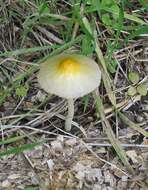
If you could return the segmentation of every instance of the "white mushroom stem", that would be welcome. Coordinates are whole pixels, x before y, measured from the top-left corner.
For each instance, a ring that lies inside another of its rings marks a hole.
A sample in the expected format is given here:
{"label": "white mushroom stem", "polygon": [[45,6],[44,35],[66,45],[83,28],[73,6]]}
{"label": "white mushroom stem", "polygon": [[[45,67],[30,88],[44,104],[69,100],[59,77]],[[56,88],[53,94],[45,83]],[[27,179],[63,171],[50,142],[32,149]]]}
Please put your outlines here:
{"label": "white mushroom stem", "polygon": [[71,129],[72,121],[74,114],[74,100],[72,99],[68,99],[68,114],[66,118],[65,125],[65,129],[66,131],[70,131]]}

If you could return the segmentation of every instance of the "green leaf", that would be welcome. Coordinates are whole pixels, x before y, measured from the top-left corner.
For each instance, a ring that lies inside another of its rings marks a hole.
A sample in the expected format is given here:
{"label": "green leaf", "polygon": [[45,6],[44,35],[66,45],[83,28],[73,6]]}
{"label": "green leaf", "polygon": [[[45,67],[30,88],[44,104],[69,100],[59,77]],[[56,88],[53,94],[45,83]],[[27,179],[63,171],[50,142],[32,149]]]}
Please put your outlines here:
{"label": "green leaf", "polygon": [[124,12],[124,16],[125,18],[138,23],[144,25],[146,25],[146,21],[145,23],[142,19],[138,18],[138,16],[134,14],[128,14]]}
{"label": "green leaf", "polygon": [[112,24],[112,20],[110,18],[109,14],[105,13],[107,14],[103,14],[102,17],[102,22],[106,25],[111,25]]}
{"label": "green leaf", "polygon": [[131,31],[131,35],[130,33],[128,37],[127,35],[126,41],[129,41],[127,40],[132,39],[143,34],[148,34],[148,25],[146,26],[140,26],[140,28],[135,29],[132,33]]}
{"label": "green leaf", "polygon": [[[90,0],[92,5],[92,7],[93,9],[91,10],[96,9],[97,12],[100,18],[101,13],[100,12],[101,4],[101,0]],[[85,13],[85,10],[84,11]]]}
{"label": "green leaf", "polygon": [[116,68],[118,64],[116,60],[114,59],[111,58],[113,57],[108,56],[107,55],[105,60],[106,60],[108,70],[112,73],[115,73],[116,72]]}
{"label": "green leaf", "polygon": [[[120,10],[118,5],[116,4],[113,5],[109,8],[111,9],[113,14],[113,17],[116,21],[119,17],[119,10]],[[115,15],[115,13],[116,13],[116,14]]]}
{"label": "green leaf", "polygon": [[[125,12],[124,13],[124,18],[129,20],[132,21],[133,21],[139,24],[146,25],[148,24],[137,16],[139,15],[132,14],[134,15],[128,14]],[[111,13],[115,15],[115,14],[118,15],[118,13],[113,12],[110,8],[111,4],[110,6],[105,6],[101,3],[100,9],[99,10],[109,12],[107,13]],[[93,10],[89,9],[84,10],[84,13],[93,12],[98,11],[98,9],[97,7],[93,7]],[[101,2],[109,2],[107,0],[105,1],[105,0]]]}
{"label": "green leaf", "polygon": [[38,9],[39,15],[46,13],[49,13],[49,9],[47,3],[43,2],[45,3],[43,3],[40,5],[39,5]]}
{"label": "green leaf", "polygon": [[139,86],[138,84],[137,91],[140,95],[145,96],[147,95],[147,90],[148,92],[147,87],[145,84],[140,84]]}
{"label": "green leaf", "polygon": [[139,0],[139,1],[143,7],[144,8],[147,10],[148,10],[148,0]]}
{"label": "green leaf", "polygon": [[87,55],[92,55],[93,52],[95,48],[93,44],[92,46],[92,39],[89,37],[91,36],[85,35],[83,39],[82,40],[82,54],[86,55],[89,56]]}
{"label": "green leaf", "polygon": [[29,86],[21,86],[17,88],[16,89],[16,95],[21,97],[25,97],[27,94],[29,88],[27,87]]}
{"label": "green leaf", "polygon": [[140,78],[138,73],[136,72],[130,72],[128,75],[129,80],[133,83],[138,83]]}
{"label": "green leaf", "polygon": [[136,87],[131,86],[128,90],[128,92],[127,92],[129,96],[134,96],[137,92]]}
{"label": "green leaf", "polygon": [[35,186],[37,187],[25,187],[24,190],[39,190],[39,187]]}
{"label": "green leaf", "polygon": [[103,72],[102,77],[104,84],[106,90],[109,98],[111,102],[115,107],[116,105],[116,98],[115,93],[114,93],[112,88],[113,88],[112,84],[111,83],[111,79],[109,74],[107,70],[106,63],[102,52],[100,48],[97,40],[97,36],[95,36],[95,46],[96,46],[95,50],[99,60],[102,67],[99,67],[103,70],[101,70],[102,74]]}
{"label": "green leaf", "polygon": [[101,9],[103,9],[109,7],[110,7],[115,4],[114,0],[102,0],[101,3]]}
{"label": "green leaf", "polygon": [[92,30],[89,22],[87,18],[85,17],[83,17],[82,20],[84,25],[86,29],[89,33],[91,36],[92,34]]}
{"label": "green leaf", "polygon": [[83,97],[84,105],[84,112],[85,112],[88,105],[89,99],[89,95],[87,95]]}

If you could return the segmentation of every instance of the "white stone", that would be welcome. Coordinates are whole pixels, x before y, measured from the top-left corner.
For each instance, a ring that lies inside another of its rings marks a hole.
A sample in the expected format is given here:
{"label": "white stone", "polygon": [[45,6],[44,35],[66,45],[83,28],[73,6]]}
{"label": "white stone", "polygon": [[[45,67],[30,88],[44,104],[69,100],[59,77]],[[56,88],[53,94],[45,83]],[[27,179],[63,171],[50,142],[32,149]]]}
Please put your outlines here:
{"label": "white stone", "polygon": [[2,188],[7,188],[12,184],[7,180],[6,180],[2,182]]}

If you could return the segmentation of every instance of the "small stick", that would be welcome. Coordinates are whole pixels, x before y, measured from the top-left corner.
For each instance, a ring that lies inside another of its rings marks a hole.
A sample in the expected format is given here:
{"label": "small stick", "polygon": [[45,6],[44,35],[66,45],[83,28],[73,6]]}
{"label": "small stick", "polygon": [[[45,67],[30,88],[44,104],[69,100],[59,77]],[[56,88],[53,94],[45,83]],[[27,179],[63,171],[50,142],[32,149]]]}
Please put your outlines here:
{"label": "small stick", "polygon": [[[132,148],[130,147],[139,148],[147,148],[148,150],[148,145],[140,144],[121,144],[122,147],[127,148]],[[112,147],[112,144],[108,143],[85,143],[89,146],[93,146],[102,147]]]}
{"label": "small stick", "polygon": [[66,131],[70,131],[71,129],[72,121],[74,114],[74,101],[71,97],[69,100],[68,98],[68,114],[66,118],[65,125],[65,129]]}
{"label": "small stick", "polygon": [[85,142],[81,140],[81,142],[92,154],[93,155],[101,161],[111,166],[112,167],[117,169],[123,173],[125,173],[123,174],[129,177],[129,175],[124,171],[118,167],[114,164],[110,162],[109,162],[102,158],[98,156],[99,155],[95,153],[89,145],[89,143],[85,143]]}

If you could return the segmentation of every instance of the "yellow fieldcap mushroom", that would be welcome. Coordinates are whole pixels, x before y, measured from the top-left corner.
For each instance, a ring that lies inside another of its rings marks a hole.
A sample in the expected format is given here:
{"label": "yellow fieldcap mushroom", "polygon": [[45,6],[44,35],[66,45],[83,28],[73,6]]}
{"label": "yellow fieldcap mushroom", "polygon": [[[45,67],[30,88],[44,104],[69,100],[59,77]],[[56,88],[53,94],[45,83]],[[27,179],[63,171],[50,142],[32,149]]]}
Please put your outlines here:
{"label": "yellow fieldcap mushroom", "polygon": [[83,55],[75,54],[62,54],[60,55],[51,57],[48,60],[41,64],[40,70],[38,76],[38,80],[41,87],[47,92],[68,99],[68,115],[66,119],[65,125],[65,129],[66,131],[70,131],[71,129],[71,125],[74,113],[74,100],[72,99],[76,98],[81,97],[91,92],[99,86],[101,77],[101,72],[96,62],[89,58]]}

